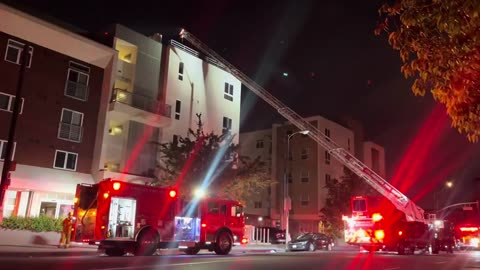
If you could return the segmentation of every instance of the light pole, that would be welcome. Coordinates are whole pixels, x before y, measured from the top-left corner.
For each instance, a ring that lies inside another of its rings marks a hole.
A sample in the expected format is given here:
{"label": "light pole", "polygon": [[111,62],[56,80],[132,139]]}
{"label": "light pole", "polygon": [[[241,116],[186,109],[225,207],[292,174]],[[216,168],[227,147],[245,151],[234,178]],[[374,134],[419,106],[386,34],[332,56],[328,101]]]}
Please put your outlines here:
{"label": "light pole", "polygon": [[435,189],[434,194],[434,213],[436,213],[438,207],[437,206],[438,202],[437,201],[438,193],[442,191],[447,188],[447,189],[451,189],[453,186],[453,181],[446,181],[444,186],[439,190]]}
{"label": "light pole", "polygon": [[285,227],[285,241],[287,251],[288,249],[288,243],[290,239],[289,232],[289,211],[291,207],[291,200],[288,193],[288,184],[287,173],[288,175],[287,168],[289,163],[290,153],[290,138],[297,134],[307,135],[310,131],[308,130],[304,130],[302,131],[298,131],[287,136],[287,150],[285,166],[284,171],[284,198],[283,202],[284,207],[283,208]]}

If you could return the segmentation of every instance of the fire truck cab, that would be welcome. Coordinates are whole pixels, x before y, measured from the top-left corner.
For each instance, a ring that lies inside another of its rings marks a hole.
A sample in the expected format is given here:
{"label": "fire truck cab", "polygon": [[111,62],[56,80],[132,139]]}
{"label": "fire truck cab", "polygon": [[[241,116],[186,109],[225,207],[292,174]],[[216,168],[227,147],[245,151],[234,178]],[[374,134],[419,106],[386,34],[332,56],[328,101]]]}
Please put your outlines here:
{"label": "fire truck cab", "polygon": [[196,254],[202,249],[207,249],[221,255],[227,255],[231,250],[233,245],[246,244],[248,240],[244,237],[245,223],[244,213],[242,205],[236,201],[213,198],[204,198],[183,202],[182,210],[175,218],[175,241],[177,241],[180,249],[186,253],[191,255]]}
{"label": "fire truck cab", "polygon": [[124,182],[110,179],[106,179],[94,185],[78,184],[74,201],[74,222],[72,236],[73,241],[90,243],[99,245],[99,250],[104,250],[108,256],[122,256],[128,252],[138,255],[152,255],[157,248],[168,247],[174,241],[174,219],[177,208],[177,192],[173,189],[155,187]]}

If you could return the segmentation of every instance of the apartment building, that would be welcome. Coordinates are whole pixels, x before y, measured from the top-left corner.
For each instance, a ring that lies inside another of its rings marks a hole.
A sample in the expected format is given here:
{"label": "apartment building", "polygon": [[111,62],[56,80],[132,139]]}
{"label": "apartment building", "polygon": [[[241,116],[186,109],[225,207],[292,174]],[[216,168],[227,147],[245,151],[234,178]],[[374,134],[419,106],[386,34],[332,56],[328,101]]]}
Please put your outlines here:
{"label": "apartment building", "polygon": [[[258,159],[265,164],[264,168],[266,172],[270,173],[272,166],[272,129],[266,129],[262,130],[240,133],[240,156],[249,157],[251,161]],[[258,226],[271,225],[270,212],[271,199],[270,198],[272,188],[276,188],[274,184],[270,189],[265,190],[257,194],[253,194],[246,204],[245,210],[246,220],[246,224],[251,225]]]}
{"label": "apartment building", "polygon": [[[17,162],[16,170],[11,173],[11,184],[6,193],[4,204],[4,215],[33,216],[44,214],[56,217],[65,216],[72,208],[76,183],[93,183],[92,173],[95,169],[93,164],[97,133],[103,131],[98,125],[98,119],[102,116],[101,103],[108,98],[111,87],[111,74],[116,52],[112,49],[49,23],[4,5],[0,3],[0,73],[2,77],[0,84],[0,123],[4,128],[0,129],[0,160],[4,160],[6,143],[20,69],[20,60],[23,53],[28,53],[28,63],[24,78],[21,112],[18,119],[13,159]],[[29,43],[28,52],[23,49],[25,43]]]}
{"label": "apartment building", "polygon": [[[277,183],[263,199],[260,206],[252,197],[253,207],[247,204],[246,214],[253,217],[261,214],[268,224],[261,224],[271,226],[285,228],[283,220],[284,178],[287,181],[291,203],[291,207],[289,220],[290,230],[293,235],[302,231],[317,231],[320,220],[320,211],[324,206],[327,193],[325,186],[330,179],[339,178],[344,175],[344,166],[308,136],[302,135],[296,127],[287,123],[282,125],[276,124],[271,129],[244,133],[241,134],[241,154],[253,157],[269,155],[264,160],[271,160],[270,166],[272,178]],[[306,119],[339,145],[364,161],[369,166],[382,176],[385,176],[385,155],[382,147],[372,142],[365,142],[351,130],[337,123],[320,116],[313,116]],[[261,144],[266,138],[271,138],[271,150],[257,149],[253,147]],[[356,143],[362,144],[356,148]],[[361,152],[361,156],[358,155],[357,151]],[[287,147],[290,151],[287,155]],[[255,221],[250,224],[255,225]]]}
{"label": "apartment building", "polygon": [[94,177],[97,181],[109,177],[122,179],[126,181],[143,183],[152,181],[158,174],[159,155],[158,143],[174,142],[179,136],[188,137],[188,129],[197,130],[198,115],[202,116],[203,130],[207,133],[221,134],[228,131],[235,135],[233,143],[238,143],[241,83],[212,59],[202,58],[198,52],[174,40],[162,40],[160,33],[149,37],[117,24],[102,33],[107,44],[119,52],[114,75],[114,87],[108,109],[103,138],[99,138],[102,146],[98,162],[98,174]]}

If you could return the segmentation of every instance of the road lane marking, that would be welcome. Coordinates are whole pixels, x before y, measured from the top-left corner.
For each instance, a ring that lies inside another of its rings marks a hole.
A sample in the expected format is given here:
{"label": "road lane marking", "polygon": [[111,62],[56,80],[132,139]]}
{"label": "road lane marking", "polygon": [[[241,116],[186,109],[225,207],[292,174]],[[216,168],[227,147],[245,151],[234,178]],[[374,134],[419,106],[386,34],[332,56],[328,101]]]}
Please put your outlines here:
{"label": "road lane marking", "polygon": [[[166,264],[162,264],[161,266],[164,267],[169,267],[193,265],[211,264],[218,263],[232,262],[232,260],[228,260],[226,259],[224,260],[218,260],[202,262],[179,263]],[[154,268],[159,266],[160,265],[156,264],[154,265],[134,266],[123,267],[105,268],[95,269],[98,270],[118,270],[139,269],[143,269]],[[251,261],[253,260],[247,259],[235,259],[234,262],[243,261]]]}

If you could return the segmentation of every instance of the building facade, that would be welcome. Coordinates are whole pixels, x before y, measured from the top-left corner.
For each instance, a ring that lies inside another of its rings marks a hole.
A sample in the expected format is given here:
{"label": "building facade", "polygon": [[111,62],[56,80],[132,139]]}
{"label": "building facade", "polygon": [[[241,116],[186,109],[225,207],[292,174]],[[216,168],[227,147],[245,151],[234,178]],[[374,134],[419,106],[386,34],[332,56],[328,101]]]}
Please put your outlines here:
{"label": "building facade", "polygon": [[[340,179],[344,174],[344,166],[308,136],[300,134],[295,126],[286,123],[281,125],[277,124],[273,125],[272,129],[241,133],[241,154],[253,158],[261,156],[263,160],[270,161],[269,168],[272,178],[276,183],[262,198],[261,202],[252,197],[252,204],[246,206],[246,214],[254,217],[262,215],[265,222],[252,221],[250,225],[258,225],[285,228],[285,223],[283,217],[284,195],[284,182],[287,182],[291,204],[289,222],[291,235],[295,235],[303,231],[319,231],[320,217],[320,210],[324,207],[327,194],[326,183],[334,179]],[[383,147],[371,142],[366,142],[350,129],[320,116],[305,118],[327,137],[365,162],[365,164],[384,177],[385,173],[385,155]],[[266,146],[267,140],[271,140],[271,148],[261,148]],[[287,155],[287,147],[290,151]],[[357,148],[356,142],[360,144]]]}
{"label": "building facade", "polygon": [[160,160],[158,144],[172,142],[181,137],[189,136],[188,129],[196,130],[200,114],[205,133],[221,134],[227,131],[234,135],[233,143],[238,143],[241,82],[208,58],[201,58],[198,52],[174,40],[164,41],[159,33],[148,37],[118,24],[105,31],[107,45],[119,52],[113,77],[114,85],[111,99],[108,105],[103,138],[99,138],[102,147],[98,164],[98,173],[95,178],[98,181],[105,178],[118,178],[131,182],[145,183],[154,180],[159,174],[158,167]]}
{"label": "building facade", "polygon": [[110,79],[115,51],[102,45],[2,4],[0,10],[0,71],[2,78],[0,85],[0,124],[6,128],[0,129],[0,146],[1,160],[5,159],[5,150],[20,69],[20,61],[24,44],[28,43],[28,62],[24,77],[21,112],[18,118],[13,158],[17,163],[16,170],[11,173],[11,184],[6,193],[4,204],[4,215],[35,216],[42,214],[57,217],[64,216],[71,210],[76,183],[93,183],[92,172],[99,118],[101,114],[100,107],[102,100],[108,97],[110,89]]}

